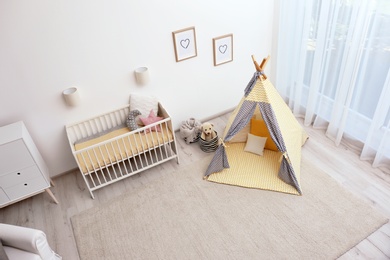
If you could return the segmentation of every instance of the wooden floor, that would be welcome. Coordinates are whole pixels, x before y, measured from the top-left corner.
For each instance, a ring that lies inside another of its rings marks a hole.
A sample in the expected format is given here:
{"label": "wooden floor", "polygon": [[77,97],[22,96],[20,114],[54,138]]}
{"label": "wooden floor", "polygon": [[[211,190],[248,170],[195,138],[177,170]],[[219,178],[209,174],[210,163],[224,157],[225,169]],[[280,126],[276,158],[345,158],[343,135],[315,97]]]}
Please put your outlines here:
{"label": "wooden floor", "polygon": [[[137,175],[94,192],[96,198],[92,200],[79,172],[75,171],[54,179],[56,186],[51,189],[60,202],[59,206],[53,202],[46,192],[7,207],[0,209],[0,222],[41,229],[46,233],[50,244],[55,251],[62,255],[64,259],[79,259],[76,245],[74,240],[70,218],[78,213],[143,186],[152,181],[163,177],[164,173],[183,168],[209,154],[201,151],[197,143],[188,145],[178,137],[178,141],[180,161],[179,165],[173,160]],[[355,152],[342,145],[335,147],[332,141],[325,137],[324,131],[305,128],[310,137],[303,149],[303,157],[314,162],[344,187],[371,205],[390,219],[390,174],[384,172],[379,169],[372,168],[368,162],[361,161]],[[390,223],[388,223],[343,255],[339,259],[390,259]],[[217,132],[222,134],[229,114],[225,114],[210,120],[215,124]]]}

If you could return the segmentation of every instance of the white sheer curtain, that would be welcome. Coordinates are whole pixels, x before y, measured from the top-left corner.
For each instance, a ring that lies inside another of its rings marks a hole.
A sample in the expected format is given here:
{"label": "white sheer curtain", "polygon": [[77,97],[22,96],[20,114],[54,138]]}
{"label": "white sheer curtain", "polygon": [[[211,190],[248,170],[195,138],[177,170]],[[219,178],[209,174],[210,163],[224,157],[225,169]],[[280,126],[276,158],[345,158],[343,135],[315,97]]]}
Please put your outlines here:
{"label": "white sheer curtain", "polygon": [[390,170],[390,0],[313,0],[301,1],[279,0],[278,4],[279,18],[277,57],[277,72],[275,84],[281,94],[288,102],[295,115],[303,117],[305,125],[326,128],[326,135],[333,139],[337,146],[342,141],[348,141],[361,149],[361,159],[372,161],[373,167],[384,167]]}

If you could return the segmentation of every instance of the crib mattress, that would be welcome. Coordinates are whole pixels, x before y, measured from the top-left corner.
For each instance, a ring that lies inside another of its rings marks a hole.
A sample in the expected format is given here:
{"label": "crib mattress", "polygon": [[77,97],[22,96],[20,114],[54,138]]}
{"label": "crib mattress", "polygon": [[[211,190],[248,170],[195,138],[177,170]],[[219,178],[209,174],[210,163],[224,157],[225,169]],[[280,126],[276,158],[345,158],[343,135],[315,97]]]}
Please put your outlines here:
{"label": "crib mattress", "polygon": [[[208,176],[207,180],[218,183],[234,185],[243,187],[277,191],[286,193],[300,195],[295,188],[281,180],[278,176],[278,172],[280,164],[281,153],[265,149],[263,156],[261,156],[244,151],[245,143],[228,143],[226,149],[227,156],[229,159],[230,168],[224,170],[220,172],[214,173]],[[299,180],[299,172],[297,177]]]}
{"label": "crib mattress", "polygon": [[[76,152],[76,156],[81,170],[85,174],[89,172],[106,166],[115,162],[126,159],[149,149],[157,147],[167,143],[173,140],[173,133],[166,127],[166,123],[161,123],[161,132],[137,133],[129,135],[130,131],[127,127],[120,128],[96,138],[85,141],[74,145]],[[101,143],[109,140],[112,141],[99,145]],[[98,145],[90,149],[87,148],[96,145]],[[84,149],[84,150],[78,153],[77,151]]]}

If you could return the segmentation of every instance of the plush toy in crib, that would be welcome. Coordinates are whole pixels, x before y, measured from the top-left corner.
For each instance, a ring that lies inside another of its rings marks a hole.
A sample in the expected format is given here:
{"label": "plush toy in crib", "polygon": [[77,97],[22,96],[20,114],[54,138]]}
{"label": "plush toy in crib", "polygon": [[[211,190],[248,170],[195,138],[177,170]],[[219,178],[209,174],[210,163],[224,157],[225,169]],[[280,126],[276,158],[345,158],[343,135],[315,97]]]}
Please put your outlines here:
{"label": "plush toy in crib", "polygon": [[138,125],[136,121],[137,116],[141,115],[141,112],[138,110],[131,110],[127,118],[126,123],[127,127],[132,131],[138,129]]}

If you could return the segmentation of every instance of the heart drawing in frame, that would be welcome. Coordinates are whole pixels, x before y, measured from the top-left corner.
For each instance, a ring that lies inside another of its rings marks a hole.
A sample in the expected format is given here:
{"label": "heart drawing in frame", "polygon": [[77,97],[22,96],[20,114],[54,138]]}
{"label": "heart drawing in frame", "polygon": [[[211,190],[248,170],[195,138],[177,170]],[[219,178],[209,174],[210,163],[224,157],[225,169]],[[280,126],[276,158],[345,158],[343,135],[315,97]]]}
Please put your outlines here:
{"label": "heart drawing in frame", "polygon": [[219,48],[218,47],[220,53],[225,54],[225,53],[227,50],[228,47],[225,43],[224,45],[220,45]]}
{"label": "heart drawing in frame", "polygon": [[233,34],[228,34],[213,38],[213,50],[214,66],[216,66],[229,62],[233,61]]}
{"label": "heart drawing in frame", "polygon": [[182,47],[186,49],[187,49],[190,44],[190,39],[186,38],[188,39],[184,39],[180,41],[181,48]]}
{"label": "heart drawing in frame", "polygon": [[183,29],[172,32],[174,47],[176,62],[179,62],[187,59],[192,58],[197,56],[196,39],[195,27],[189,27],[184,29]]}

